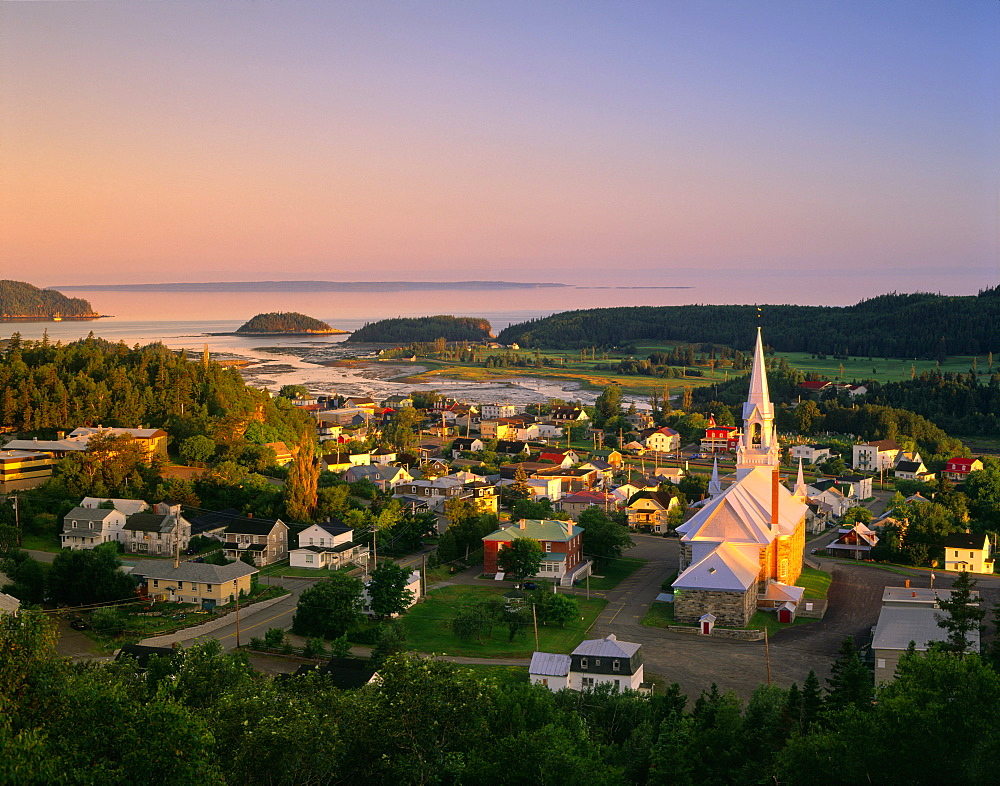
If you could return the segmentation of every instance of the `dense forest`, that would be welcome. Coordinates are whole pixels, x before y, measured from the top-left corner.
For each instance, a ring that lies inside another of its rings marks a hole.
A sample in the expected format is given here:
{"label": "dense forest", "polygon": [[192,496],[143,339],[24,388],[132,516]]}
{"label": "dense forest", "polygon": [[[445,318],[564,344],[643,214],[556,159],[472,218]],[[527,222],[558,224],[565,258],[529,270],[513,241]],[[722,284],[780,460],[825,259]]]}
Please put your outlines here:
{"label": "dense forest", "polygon": [[604,690],[553,693],[506,670],[489,673],[438,660],[395,654],[380,665],[378,682],[353,690],[339,690],[325,676],[309,675],[279,679],[254,673],[242,652],[226,652],[214,641],[151,660],[144,670],[131,659],[109,663],[74,663],[55,654],[55,626],[40,612],[0,617],[0,784],[104,784],[115,783],[283,785],[306,784],[646,784],[665,786],[784,784],[925,784],[994,782],[1000,735],[1000,680],[988,655],[959,657],[944,651],[903,655],[894,683],[878,687],[847,641],[824,686],[812,673],[802,686],[759,686],[747,702],[711,687],[690,703],[675,685],[650,698]]}
{"label": "dense forest", "polygon": [[347,340],[351,342],[386,343],[394,343],[409,344],[415,342],[432,342],[442,337],[447,341],[482,341],[491,337],[491,326],[488,320],[480,318],[438,315],[418,318],[392,318],[369,323],[353,333]]}
{"label": "dense forest", "polygon": [[977,373],[962,374],[958,373],[926,372],[910,380],[883,384],[869,382],[865,400],[870,403],[906,409],[929,419],[949,433],[985,436],[1000,436],[1000,375],[993,374],[984,382]]}
{"label": "dense forest", "polygon": [[61,317],[98,317],[90,303],[83,298],[69,298],[57,291],[48,289],[41,289],[25,282],[10,280],[0,280],[0,318],[28,316],[44,318]]}
{"label": "dense forest", "polygon": [[498,341],[532,347],[575,348],[590,346],[620,346],[643,340],[675,342],[708,342],[744,349],[752,347],[756,326],[764,324],[768,344],[777,351],[821,353],[837,356],[898,357],[942,359],[950,355],[974,355],[1000,349],[1000,286],[970,296],[954,297],[924,293],[883,295],[846,307],[765,305],[759,319],[757,306],[724,306],[702,305],[606,308],[565,312],[508,327],[499,334]]}
{"label": "dense forest", "polygon": [[177,354],[161,344],[132,348],[91,337],[65,345],[23,340],[14,333],[0,362],[0,426],[16,431],[44,435],[87,425],[164,428],[174,444],[192,435],[212,435],[218,443],[238,437],[257,443],[282,440],[295,445],[309,420],[286,401],[272,399],[267,393],[247,387],[238,371],[221,367],[204,357],[193,363],[184,352]]}
{"label": "dense forest", "polygon": [[269,312],[256,315],[236,330],[237,333],[265,334],[276,333],[332,333],[337,331],[325,322],[296,312]]}

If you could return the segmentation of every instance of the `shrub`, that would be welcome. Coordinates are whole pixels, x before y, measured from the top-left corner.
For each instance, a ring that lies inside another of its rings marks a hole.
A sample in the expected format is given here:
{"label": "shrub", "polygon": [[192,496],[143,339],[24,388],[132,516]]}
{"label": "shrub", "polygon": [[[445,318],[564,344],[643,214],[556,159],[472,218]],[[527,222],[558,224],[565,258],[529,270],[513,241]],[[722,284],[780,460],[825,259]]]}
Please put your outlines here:
{"label": "shrub", "polygon": [[265,634],[264,641],[267,646],[271,648],[279,648],[285,643],[286,635],[284,630],[280,628],[269,628]]}
{"label": "shrub", "polygon": [[254,637],[250,639],[249,648],[255,650],[264,650],[267,646],[263,638],[258,637]]}
{"label": "shrub", "polygon": [[303,651],[304,656],[308,658],[319,658],[326,655],[326,646],[324,641],[319,638],[308,638]]}
{"label": "shrub", "polygon": [[331,656],[341,658],[348,657],[351,653],[351,646],[346,633],[340,637],[335,639],[331,643]]}

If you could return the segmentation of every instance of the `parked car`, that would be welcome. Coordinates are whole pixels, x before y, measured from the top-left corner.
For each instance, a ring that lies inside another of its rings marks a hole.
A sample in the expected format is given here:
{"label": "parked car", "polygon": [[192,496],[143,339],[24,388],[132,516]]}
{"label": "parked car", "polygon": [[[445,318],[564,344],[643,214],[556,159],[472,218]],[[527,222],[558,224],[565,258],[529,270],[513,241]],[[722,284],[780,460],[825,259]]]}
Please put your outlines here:
{"label": "parked car", "polygon": [[80,631],[88,629],[89,625],[83,620],[79,618],[74,618],[76,619],[71,620],[69,624],[72,629]]}
{"label": "parked car", "polygon": [[538,586],[535,582],[523,582],[520,589],[527,590],[537,590]]}

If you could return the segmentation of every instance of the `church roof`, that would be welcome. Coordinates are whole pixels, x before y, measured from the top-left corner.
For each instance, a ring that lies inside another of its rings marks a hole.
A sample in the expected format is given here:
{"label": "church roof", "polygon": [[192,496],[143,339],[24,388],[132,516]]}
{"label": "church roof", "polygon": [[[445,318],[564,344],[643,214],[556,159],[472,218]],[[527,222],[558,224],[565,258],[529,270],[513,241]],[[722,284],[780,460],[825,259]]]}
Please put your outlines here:
{"label": "church roof", "polygon": [[702,540],[768,544],[777,536],[790,535],[806,512],[806,505],[794,496],[781,484],[778,488],[778,525],[776,533],[771,530],[772,473],[769,468],[761,467],[754,469],[742,479],[711,500],[694,516],[677,530],[684,541]]}
{"label": "church roof", "polygon": [[722,543],[703,558],[689,566],[673,583],[673,589],[706,589],[728,591],[745,591],[755,583],[760,569],[759,563],[745,555],[739,547],[731,543]]}

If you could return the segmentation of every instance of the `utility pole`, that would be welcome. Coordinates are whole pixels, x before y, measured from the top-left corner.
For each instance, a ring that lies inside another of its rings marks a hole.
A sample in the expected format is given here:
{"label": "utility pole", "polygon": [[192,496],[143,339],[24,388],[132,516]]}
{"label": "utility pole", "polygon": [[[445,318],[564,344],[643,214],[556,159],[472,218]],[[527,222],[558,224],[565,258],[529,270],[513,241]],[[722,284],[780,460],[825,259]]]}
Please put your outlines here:
{"label": "utility pole", "polygon": [[240,592],[238,584],[237,584],[235,617],[236,631],[236,645],[237,649],[241,647],[240,635],[241,631],[240,626],[240,621],[239,612],[240,608],[239,603],[239,598]]}
{"label": "utility pole", "polygon": [[770,687],[771,683],[770,656],[769,655],[769,643],[768,630],[765,626],[764,630],[765,638],[766,669],[767,675],[767,685]]}
{"label": "utility pole", "polygon": [[539,641],[539,636],[538,631],[536,610],[536,606],[533,602],[532,607],[533,624],[535,639],[536,651],[540,650]]}
{"label": "utility pole", "polygon": [[423,554],[421,558],[422,558],[421,577],[421,597],[426,597],[426,554]]}

